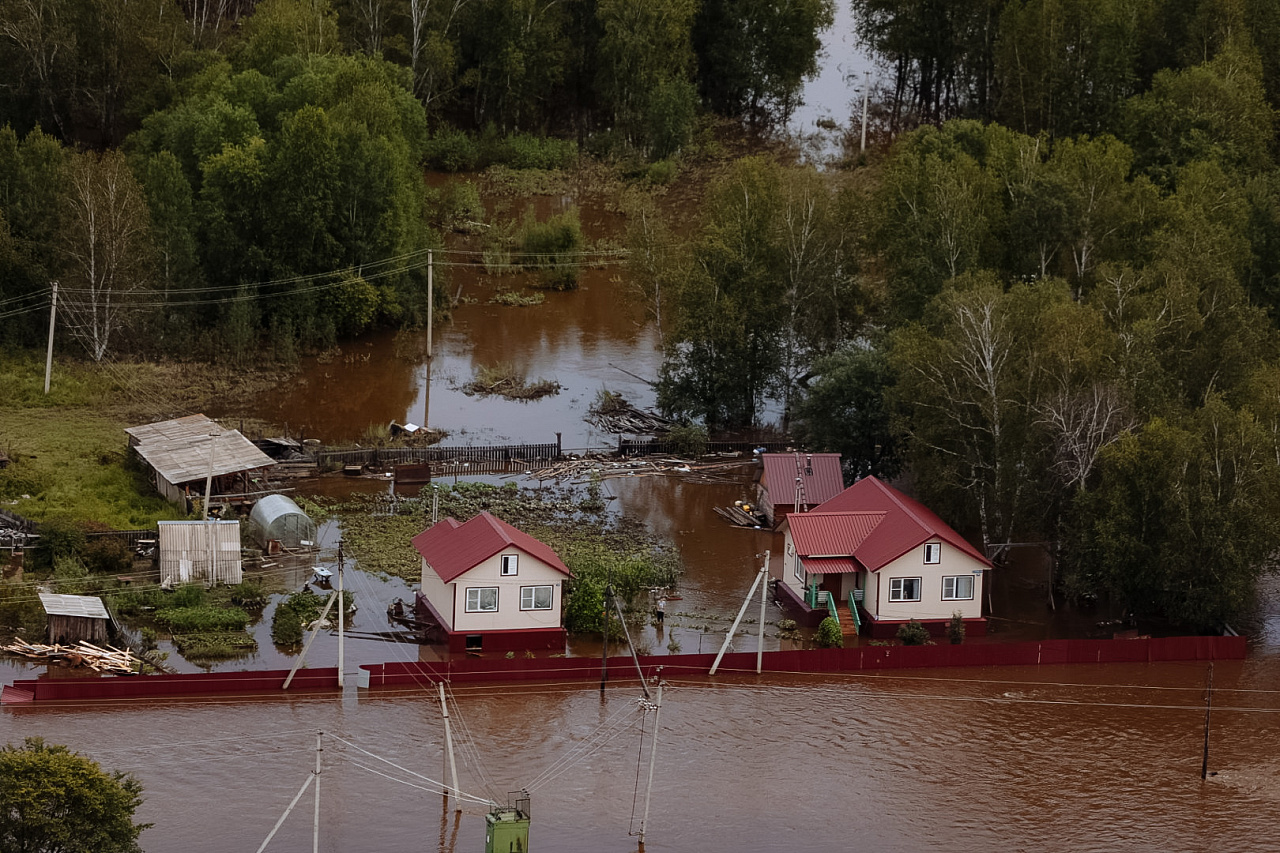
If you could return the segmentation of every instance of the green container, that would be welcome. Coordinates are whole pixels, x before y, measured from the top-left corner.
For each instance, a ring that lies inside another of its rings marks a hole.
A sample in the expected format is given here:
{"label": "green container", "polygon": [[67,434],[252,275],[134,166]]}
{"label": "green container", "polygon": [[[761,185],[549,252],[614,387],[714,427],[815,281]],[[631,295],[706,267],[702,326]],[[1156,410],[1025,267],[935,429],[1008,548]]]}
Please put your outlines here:
{"label": "green container", "polygon": [[518,809],[496,809],[486,814],[486,842],[485,853],[528,853],[529,817]]}

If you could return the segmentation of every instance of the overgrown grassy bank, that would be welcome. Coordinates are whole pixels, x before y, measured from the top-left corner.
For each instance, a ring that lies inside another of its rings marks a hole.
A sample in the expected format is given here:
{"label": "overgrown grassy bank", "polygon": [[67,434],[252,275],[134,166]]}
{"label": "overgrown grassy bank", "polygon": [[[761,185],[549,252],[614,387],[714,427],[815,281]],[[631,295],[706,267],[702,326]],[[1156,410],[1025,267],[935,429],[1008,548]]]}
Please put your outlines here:
{"label": "overgrown grassy bank", "polygon": [[28,351],[0,351],[0,448],[12,461],[0,474],[0,505],[39,522],[59,518],[95,522],[117,530],[152,526],[156,521],[183,517],[174,506],[157,495],[142,475],[127,464],[127,426],[199,411],[216,399],[236,400],[279,381],[283,374],[268,370],[231,375],[202,365],[167,363],[92,364],[70,361],[56,362],[49,396],[43,394],[44,363],[40,353]]}

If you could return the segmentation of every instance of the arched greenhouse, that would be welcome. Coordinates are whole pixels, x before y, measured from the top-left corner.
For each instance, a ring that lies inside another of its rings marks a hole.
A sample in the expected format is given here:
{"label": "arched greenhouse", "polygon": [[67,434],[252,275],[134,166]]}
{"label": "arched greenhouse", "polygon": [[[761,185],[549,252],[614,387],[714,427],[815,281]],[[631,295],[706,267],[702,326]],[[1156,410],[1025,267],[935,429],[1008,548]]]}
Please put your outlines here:
{"label": "arched greenhouse", "polygon": [[269,543],[276,540],[283,548],[294,549],[315,545],[317,526],[288,496],[274,493],[259,500],[252,509],[249,521],[252,534],[264,549],[270,550]]}

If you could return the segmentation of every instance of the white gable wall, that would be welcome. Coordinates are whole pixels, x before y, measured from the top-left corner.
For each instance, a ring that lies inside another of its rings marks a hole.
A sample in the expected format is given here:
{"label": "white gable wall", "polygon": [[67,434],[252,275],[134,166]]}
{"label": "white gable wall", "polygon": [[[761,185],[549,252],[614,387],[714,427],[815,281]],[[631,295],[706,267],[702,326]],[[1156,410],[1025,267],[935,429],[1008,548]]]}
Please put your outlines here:
{"label": "white gable wall", "polygon": [[[444,627],[459,633],[483,633],[488,631],[557,628],[562,626],[562,585],[566,577],[562,572],[526,552],[512,546],[484,561],[446,585],[424,559],[422,592],[444,619],[453,623]],[[466,592],[467,588],[498,588],[498,611],[466,613]],[[552,586],[551,608],[547,610],[521,610],[521,588],[528,586]],[[517,574],[513,576],[501,576],[501,558],[505,553],[518,555]]]}
{"label": "white gable wall", "polygon": [[442,626],[447,630],[452,630],[453,610],[453,590],[451,585],[445,583],[423,558],[422,564],[421,593],[431,604],[444,622]]}
{"label": "white gable wall", "polygon": [[[973,575],[974,571],[986,568],[984,564],[948,543],[933,538],[930,543],[941,543],[940,563],[925,564],[925,545],[916,546],[872,575],[869,581],[864,606],[874,601],[876,606],[872,613],[882,620],[906,620],[911,619],[930,620],[949,619],[957,610],[966,619],[977,619],[982,617],[983,574]],[[973,579],[973,599],[955,600],[943,600],[943,578],[949,576],[967,576]],[[920,601],[889,601],[893,578],[920,578]]]}

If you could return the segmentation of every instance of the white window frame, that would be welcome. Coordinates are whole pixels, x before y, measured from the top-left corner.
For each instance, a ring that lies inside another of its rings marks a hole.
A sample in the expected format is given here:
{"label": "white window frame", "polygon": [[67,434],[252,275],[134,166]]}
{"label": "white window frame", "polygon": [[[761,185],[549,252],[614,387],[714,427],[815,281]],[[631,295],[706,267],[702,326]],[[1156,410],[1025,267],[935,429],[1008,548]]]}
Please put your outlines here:
{"label": "white window frame", "polygon": [[[533,585],[520,587],[520,611],[551,611],[554,607],[554,585],[549,584],[545,585]],[[538,590],[547,590],[546,606],[537,606],[537,594]],[[530,601],[526,605],[526,595]]]}
{"label": "white window frame", "polygon": [[[921,602],[922,582],[922,577],[899,577],[890,579],[889,596],[889,602]],[[915,582],[915,598],[907,597],[905,587],[907,582]]]}
{"label": "white window frame", "polygon": [[926,543],[924,546],[924,563],[928,565],[937,564],[941,563],[941,543]]}
{"label": "white window frame", "polygon": [[803,567],[801,558],[797,554],[793,556],[794,564],[794,573],[796,578],[804,585],[806,581],[806,572]]}
{"label": "white window frame", "polygon": [[503,554],[501,557],[500,575],[506,577],[514,576],[518,575],[518,554]]}
{"label": "white window frame", "polygon": [[[465,613],[484,613],[497,612],[499,608],[499,587],[467,587],[465,591]],[[482,606],[481,595],[489,590],[493,592],[493,606],[488,608]],[[473,603],[473,593],[475,594]]]}
{"label": "white window frame", "polygon": [[[974,575],[942,576],[942,600],[948,601],[974,600],[975,586]],[[958,594],[958,587],[962,586],[962,582],[968,582],[968,595]],[[951,591],[947,591],[950,581]]]}

